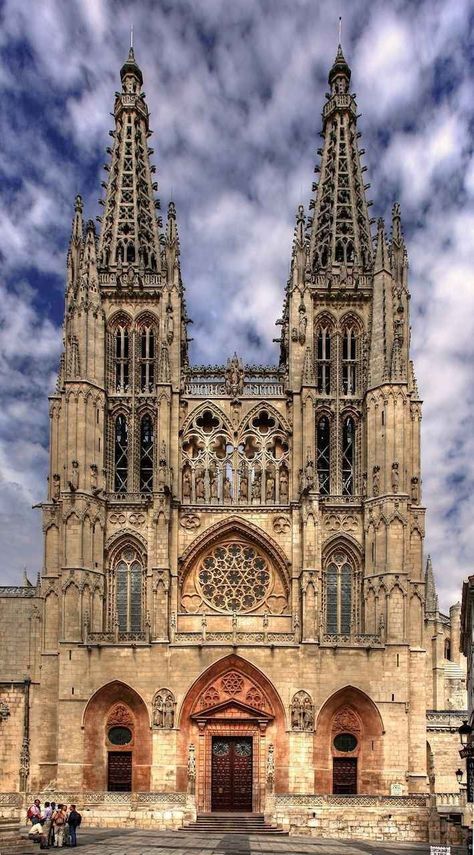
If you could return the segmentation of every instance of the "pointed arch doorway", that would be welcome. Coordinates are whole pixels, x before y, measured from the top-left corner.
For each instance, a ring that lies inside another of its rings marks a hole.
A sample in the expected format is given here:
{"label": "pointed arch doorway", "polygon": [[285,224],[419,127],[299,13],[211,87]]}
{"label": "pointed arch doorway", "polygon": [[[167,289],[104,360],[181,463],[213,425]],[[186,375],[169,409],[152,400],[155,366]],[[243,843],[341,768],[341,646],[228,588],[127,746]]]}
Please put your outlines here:
{"label": "pointed arch doorway", "polygon": [[[249,663],[234,654],[212,665],[190,689],[184,701],[181,713],[182,759],[192,745],[196,758],[196,805],[198,812],[264,812],[269,755],[282,759],[287,756],[284,745],[286,737],[283,706],[275,689],[265,676]],[[284,777],[283,763],[278,769],[280,776]]]}

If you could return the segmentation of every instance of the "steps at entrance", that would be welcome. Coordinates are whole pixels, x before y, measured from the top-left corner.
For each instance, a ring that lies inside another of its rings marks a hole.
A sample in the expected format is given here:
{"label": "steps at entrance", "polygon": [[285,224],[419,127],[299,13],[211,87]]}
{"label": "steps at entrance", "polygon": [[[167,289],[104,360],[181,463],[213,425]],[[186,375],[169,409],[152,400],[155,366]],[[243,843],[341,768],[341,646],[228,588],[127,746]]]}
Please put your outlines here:
{"label": "steps at entrance", "polygon": [[288,832],[283,831],[280,827],[266,823],[263,815],[259,814],[241,813],[205,813],[197,815],[196,822],[185,825],[180,831],[208,834],[243,834],[247,835],[252,834],[275,834],[288,836]]}

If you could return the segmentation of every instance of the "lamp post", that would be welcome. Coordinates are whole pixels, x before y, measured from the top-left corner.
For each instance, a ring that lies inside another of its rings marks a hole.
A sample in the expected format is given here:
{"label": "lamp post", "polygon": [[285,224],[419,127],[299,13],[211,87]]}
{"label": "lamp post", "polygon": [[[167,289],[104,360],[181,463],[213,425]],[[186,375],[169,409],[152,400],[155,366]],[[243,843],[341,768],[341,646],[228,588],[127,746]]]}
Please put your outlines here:
{"label": "lamp post", "polygon": [[462,769],[458,768],[455,773],[458,785],[460,786],[462,782],[463,777],[463,773],[464,774]]}
{"label": "lamp post", "polygon": [[[474,742],[472,738],[473,730],[468,721],[464,720],[458,731],[462,748],[459,753],[461,757],[466,760],[467,785],[466,786],[466,800],[468,804],[474,802]],[[473,830],[472,828],[468,840],[468,853],[473,853]],[[462,780],[462,770],[458,769],[455,776],[460,784],[458,774],[460,771]]]}

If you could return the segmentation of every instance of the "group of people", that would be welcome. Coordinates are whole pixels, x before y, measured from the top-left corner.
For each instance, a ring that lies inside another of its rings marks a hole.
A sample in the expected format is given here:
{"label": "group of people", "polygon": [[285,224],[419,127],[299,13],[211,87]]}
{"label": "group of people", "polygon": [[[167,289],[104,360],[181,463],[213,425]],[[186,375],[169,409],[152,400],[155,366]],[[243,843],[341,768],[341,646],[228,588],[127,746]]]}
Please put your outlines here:
{"label": "group of people", "polygon": [[40,843],[40,849],[47,849],[53,846],[60,848],[67,844],[72,847],[77,845],[77,829],[80,825],[82,818],[75,805],[57,804],[53,802],[45,801],[43,810],[39,799],[35,799],[34,803],[28,808],[27,818],[31,825],[28,837]]}

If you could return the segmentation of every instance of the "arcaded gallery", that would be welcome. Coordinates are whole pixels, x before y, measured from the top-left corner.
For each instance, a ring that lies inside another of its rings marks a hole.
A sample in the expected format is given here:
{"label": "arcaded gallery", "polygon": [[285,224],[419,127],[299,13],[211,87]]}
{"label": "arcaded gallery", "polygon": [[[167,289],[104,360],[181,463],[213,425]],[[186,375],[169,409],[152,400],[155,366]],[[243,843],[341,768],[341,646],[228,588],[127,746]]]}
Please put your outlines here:
{"label": "arcaded gallery", "polygon": [[395,202],[389,232],[382,220],[372,227],[350,70],[340,47],[329,73],[329,92],[322,111],[322,142],[309,213],[298,207],[288,282],[282,284],[275,365],[248,365],[244,354],[231,354],[223,365],[192,364],[176,209],[171,201],[162,222],[155,194],[148,110],[133,49],[121,69],[99,229],[83,216],[83,199],[76,197],[67,262],[63,349],[55,392],[51,396],[48,495],[43,504],[44,555],[39,580],[0,589],[0,763],[2,770],[1,816],[39,793],[76,803],[92,826],[121,822],[136,827],[179,828],[211,813],[255,814],[291,833],[349,837],[363,808],[363,837],[426,840],[446,794],[457,795],[458,730],[466,704],[465,669],[459,649],[459,604],[446,615],[439,611],[432,565],[423,553],[424,517],[420,463],[421,404],[410,349],[408,260],[399,207]]}

